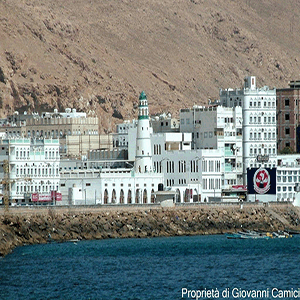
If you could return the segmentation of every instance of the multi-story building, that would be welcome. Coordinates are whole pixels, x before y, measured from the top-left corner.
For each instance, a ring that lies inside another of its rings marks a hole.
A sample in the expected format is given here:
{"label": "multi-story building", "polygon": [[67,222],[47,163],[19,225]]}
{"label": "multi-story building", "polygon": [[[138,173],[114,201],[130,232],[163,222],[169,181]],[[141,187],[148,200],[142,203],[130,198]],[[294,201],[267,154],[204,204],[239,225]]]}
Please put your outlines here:
{"label": "multi-story building", "polygon": [[112,134],[113,143],[113,147],[115,148],[122,149],[127,149],[128,147],[128,130],[131,128],[136,128],[137,126],[137,120],[133,120],[130,122],[129,120],[125,120],[123,123],[119,124],[117,124],[116,129],[116,133],[114,134]]}
{"label": "multi-story building", "polygon": [[299,155],[278,155],[277,158],[278,162],[277,167],[277,190],[276,195],[277,201],[294,201],[296,197],[296,194],[300,192],[300,159]]}
{"label": "multi-story building", "polygon": [[256,87],[256,76],[250,76],[245,78],[245,84],[243,89],[232,89],[220,90],[220,101],[221,105],[229,107],[242,106],[243,132],[243,172],[244,182],[247,182],[246,178],[247,174],[247,168],[266,166],[264,167],[276,167],[277,161],[276,132],[276,89],[270,89],[266,86],[259,88]]}
{"label": "multi-story building", "polygon": [[159,115],[158,115],[151,118],[151,124],[154,133],[165,132],[179,132],[180,130],[180,123],[178,119],[172,117],[170,113],[166,114],[164,113]]}
{"label": "multi-story building", "polygon": [[[179,120],[171,117],[171,114],[162,114],[158,116],[151,117],[150,122],[150,126],[152,131],[156,133],[161,132],[179,132],[180,127]],[[121,149],[127,149],[129,142],[128,134],[129,130],[134,129],[134,131],[137,126],[137,120],[128,121],[130,120],[125,120],[122,124],[117,124],[116,129],[116,133],[112,134],[113,140],[113,147]]]}
{"label": "multi-story building", "polygon": [[54,112],[45,112],[40,115],[36,113],[30,114],[25,113],[21,115],[17,112],[7,118],[7,122],[0,129],[5,132],[8,137],[23,137],[40,139],[49,138],[55,138],[60,140],[60,155],[75,156],[87,155],[88,151],[95,149],[112,149],[112,137],[109,135],[99,135],[98,126],[99,126],[97,117],[89,117],[83,112],[78,112],[74,109],[67,108],[64,112],[58,112],[55,108]]}
{"label": "multi-story building", "polygon": [[195,149],[219,149],[222,154],[221,162],[224,167],[221,184],[223,189],[229,189],[234,185],[243,185],[243,176],[242,159],[243,155],[242,134],[242,108],[238,106],[232,108],[221,106],[209,106],[205,107],[199,106],[195,106],[191,109],[181,109],[180,114],[181,132],[192,132],[192,144]]}
{"label": "multi-story building", "polygon": [[276,104],[277,115],[277,151],[280,152],[286,148],[290,148],[289,151],[300,153],[300,102],[300,81],[291,81],[289,84],[289,88],[276,89],[277,105]]}
{"label": "multi-story building", "polygon": [[[150,135],[151,139],[152,155],[153,163],[155,172],[163,175],[163,179],[164,188],[176,191],[176,202],[192,202],[196,201],[207,202],[214,198],[220,198],[221,194],[221,190],[222,174],[224,174],[224,167],[222,150],[216,149],[191,149],[192,137],[192,133],[170,132],[163,133],[153,133]],[[132,142],[128,147],[128,155],[129,161],[133,160],[134,150],[136,147],[135,141],[137,133],[133,128],[128,133]]]}
{"label": "multi-story building", "polygon": [[[59,150],[59,139],[50,139],[38,140],[23,138],[17,138],[13,139],[8,139],[0,140],[0,151],[2,166],[6,160],[8,167],[6,172],[3,167],[0,171],[6,187],[10,203],[24,204],[28,204],[34,201],[39,202],[50,202],[55,200],[53,197],[53,192],[57,193],[59,190],[59,183],[60,179],[59,166],[60,159]],[[37,196],[34,198],[31,196],[33,195]]]}
{"label": "multi-story building", "polygon": [[[114,168],[110,165],[105,165],[104,162],[99,162],[100,168],[61,170],[61,189],[65,204],[69,203],[76,204],[94,204],[98,203],[105,204],[126,204],[137,203],[135,204],[152,203],[155,201],[154,194],[163,182],[163,175],[153,171],[152,153],[150,137],[150,129],[147,97],[143,91],[139,98],[139,113],[137,125],[135,128],[136,134],[134,138],[135,151],[134,164],[127,161],[123,161],[126,166]],[[131,136],[129,145],[134,143]],[[65,199],[69,196],[68,201]]]}

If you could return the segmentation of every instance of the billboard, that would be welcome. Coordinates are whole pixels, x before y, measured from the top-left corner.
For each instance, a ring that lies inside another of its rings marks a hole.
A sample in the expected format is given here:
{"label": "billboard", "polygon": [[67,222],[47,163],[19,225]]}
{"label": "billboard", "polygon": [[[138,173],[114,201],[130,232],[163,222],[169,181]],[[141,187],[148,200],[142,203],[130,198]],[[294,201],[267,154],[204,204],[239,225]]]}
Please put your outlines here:
{"label": "billboard", "polygon": [[62,194],[58,192],[54,191],[51,191],[51,194],[43,194],[35,193],[31,194],[31,198],[32,202],[45,202],[58,201],[62,201]]}
{"label": "billboard", "polygon": [[266,168],[263,167],[259,168],[255,168],[247,169],[247,180],[248,194],[258,194],[262,195],[267,194],[272,194],[276,195],[276,168]]}
{"label": "billboard", "polygon": [[51,196],[50,194],[45,194],[33,193],[32,196],[32,202],[50,202],[52,201]]}

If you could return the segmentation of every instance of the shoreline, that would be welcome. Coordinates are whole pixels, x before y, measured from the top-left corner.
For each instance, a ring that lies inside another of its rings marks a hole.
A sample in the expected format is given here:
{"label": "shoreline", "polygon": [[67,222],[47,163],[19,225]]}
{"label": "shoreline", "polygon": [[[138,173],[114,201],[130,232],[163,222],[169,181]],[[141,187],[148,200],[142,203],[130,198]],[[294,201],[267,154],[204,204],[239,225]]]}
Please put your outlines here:
{"label": "shoreline", "polygon": [[245,203],[241,209],[240,204],[223,205],[209,204],[177,206],[173,208],[163,208],[159,206],[117,206],[83,207],[54,207],[30,208],[26,207],[10,208],[8,212],[0,209],[0,258],[12,252],[14,248],[22,245],[46,243],[50,241],[61,242],[77,239],[86,240],[114,238],[138,238],[217,234],[231,233],[241,229],[268,231],[283,230],[287,228],[299,231],[300,217],[300,209],[290,204],[273,203],[266,206],[259,204]]}

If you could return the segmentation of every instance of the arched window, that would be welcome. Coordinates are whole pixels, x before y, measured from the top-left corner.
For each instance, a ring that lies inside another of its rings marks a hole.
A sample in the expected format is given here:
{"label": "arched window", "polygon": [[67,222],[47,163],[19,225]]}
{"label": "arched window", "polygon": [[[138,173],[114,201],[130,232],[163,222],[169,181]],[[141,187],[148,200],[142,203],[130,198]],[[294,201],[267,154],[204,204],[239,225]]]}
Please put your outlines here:
{"label": "arched window", "polygon": [[120,199],[119,203],[122,204],[124,203],[124,193],[123,189],[121,189],[120,194]]}
{"label": "arched window", "polygon": [[151,203],[155,203],[155,198],[154,189],[152,189],[151,192]]}
{"label": "arched window", "polygon": [[140,195],[140,189],[136,189],[136,192],[135,203],[139,203]]}
{"label": "arched window", "polygon": [[105,189],[104,194],[104,204],[108,204],[108,193],[107,189]]}
{"label": "arched window", "polygon": [[112,203],[116,203],[116,193],[115,189],[113,189],[112,194]]}
{"label": "arched window", "polygon": [[144,189],[143,196],[143,202],[144,204],[147,203],[147,191],[148,190]]}
{"label": "arched window", "polygon": [[131,190],[128,190],[127,203],[130,204],[132,203],[132,195]]}

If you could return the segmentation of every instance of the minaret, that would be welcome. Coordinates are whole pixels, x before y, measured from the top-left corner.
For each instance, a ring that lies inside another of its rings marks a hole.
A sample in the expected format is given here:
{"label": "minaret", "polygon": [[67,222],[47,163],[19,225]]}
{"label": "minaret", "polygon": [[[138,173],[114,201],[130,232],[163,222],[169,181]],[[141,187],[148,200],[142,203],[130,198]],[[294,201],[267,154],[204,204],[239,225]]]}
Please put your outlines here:
{"label": "minaret", "polygon": [[149,120],[148,109],[148,104],[146,95],[144,91],[140,94],[139,101],[139,112],[137,128],[136,152],[135,163],[135,172],[140,173],[153,172],[152,161],[151,147],[150,132]]}

